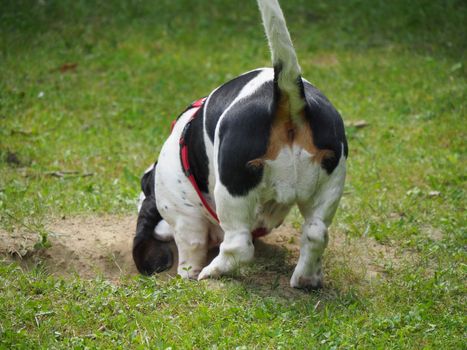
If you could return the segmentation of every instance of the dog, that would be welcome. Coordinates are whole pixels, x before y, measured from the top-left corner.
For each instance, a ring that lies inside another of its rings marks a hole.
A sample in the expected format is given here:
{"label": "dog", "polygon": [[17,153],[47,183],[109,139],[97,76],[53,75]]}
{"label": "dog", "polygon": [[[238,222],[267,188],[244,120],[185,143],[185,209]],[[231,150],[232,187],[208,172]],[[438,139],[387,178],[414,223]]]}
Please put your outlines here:
{"label": "dog", "polygon": [[[241,264],[250,262],[254,256],[254,239],[268,233],[281,224],[292,207],[297,204],[304,219],[301,237],[300,257],[290,280],[291,288],[314,289],[322,287],[323,274],[321,258],[328,241],[328,230],[343,192],[348,149],[343,122],[339,113],[322,93],[301,76],[301,71],[280,5],[277,0],[257,0],[271,52],[273,68],[260,68],[245,73],[213,90],[207,97],[192,104],[177,118],[170,135],[163,145],[157,162],[147,170],[141,180],[142,190],[138,211],[137,229],[133,244],[133,256],[137,269],[143,274],[148,275],[168,269],[174,263],[169,241],[175,240],[179,258],[177,273],[184,278],[203,280],[227,274]],[[219,246],[219,254],[207,265],[207,253],[211,246]]]}

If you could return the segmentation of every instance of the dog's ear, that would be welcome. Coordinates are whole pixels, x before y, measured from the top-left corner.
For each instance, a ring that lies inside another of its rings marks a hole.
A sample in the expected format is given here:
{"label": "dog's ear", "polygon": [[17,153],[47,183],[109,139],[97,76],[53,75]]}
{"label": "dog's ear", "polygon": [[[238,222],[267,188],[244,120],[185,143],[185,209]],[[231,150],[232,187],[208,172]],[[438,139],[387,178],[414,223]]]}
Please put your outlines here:
{"label": "dog's ear", "polygon": [[138,217],[136,232],[133,243],[133,259],[138,270],[141,274],[150,275],[167,270],[173,265],[173,254],[171,250],[171,243],[158,240],[154,237],[154,228],[162,219],[157,209],[154,196],[144,198]]}
{"label": "dog's ear", "polygon": [[151,169],[145,172],[141,179],[141,189],[145,196],[147,197],[152,196],[154,197],[155,193],[154,189],[155,181],[155,171],[157,163],[158,162],[156,162]]}
{"label": "dog's ear", "polygon": [[145,239],[139,239],[138,242],[135,236],[135,243],[133,247],[133,259],[138,270],[141,274],[149,276],[155,273],[159,273],[169,269],[173,264],[173,254],[170,247],[172,245],[168,242],[159,241],[153,237]]}

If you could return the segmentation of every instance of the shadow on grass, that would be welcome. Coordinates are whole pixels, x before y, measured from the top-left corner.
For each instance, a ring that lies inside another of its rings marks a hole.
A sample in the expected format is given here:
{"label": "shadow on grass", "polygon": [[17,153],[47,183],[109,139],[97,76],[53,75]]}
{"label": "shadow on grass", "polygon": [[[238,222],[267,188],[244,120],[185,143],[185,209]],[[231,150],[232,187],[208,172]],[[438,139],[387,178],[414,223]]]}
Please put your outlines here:
{"label": "shadow on grass", "polygon": [[[331,281],[332,277],[326,274],[323,288],[315,291],[309,291],[292,288],[290,285],[290,279],[294,270],[298,258],[295,252],[291,251],[285,246],[275,243],[269,243],[260,239],[255,242],[255,258],[251,264],[235,272],[229,277],[224,277],[223,280],[240,284],[248,293],[255,294],[261,297],[274,297],[288,300],[297,299],[310,299],[322,302],[329,301],[338,301],[348,303],[355,303],[358,299],[358,288],[353,288],[351,285],[343,286],[344,281]],[[315,308],[320,308],[319,303]],[[350,275],[354,276],[353,271]]]}

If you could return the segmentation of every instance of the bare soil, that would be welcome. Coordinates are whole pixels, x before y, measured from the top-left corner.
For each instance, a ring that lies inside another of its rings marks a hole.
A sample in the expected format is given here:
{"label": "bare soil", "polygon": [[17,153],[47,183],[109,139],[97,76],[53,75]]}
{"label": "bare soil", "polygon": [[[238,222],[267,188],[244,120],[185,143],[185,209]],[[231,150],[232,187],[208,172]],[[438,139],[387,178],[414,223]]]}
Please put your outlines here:
{"label": "bare soil", "polygon": [[[18,231],[11,233],[0,230],[0,259],[18,261],[22,267],[27,269],[40,263],[50,274],[63,275],[78,275],[84,278],[92,278],[99,275],[111,280],[116,280],[125,275],[137,275],[131,255],[132,241],[136,224],[136,216],[104,215],[106,216],[80,216],[53,220],[47,225],[48,237],[51,247],[39,249],[35,246],[39,238],[37,233]],[[362,280],[368,280],[384,276],[388,266],[396,266],[416,258],[411,254],[399,250],[387,245],[381,245],[371,238],[349,238],[342,234],[331,229],[329,246],[325,253],[324,265],[326,273],[338,274],[341,270],[347,281],[358,283]],[[279,287],[286,286],[298,257],[300,237],[299,232],[286,223],[267,236],[256,241],[255,257],[257,262],[238,278],[249,283]],[[176,276],[176,263],[169,271],[164,273],[165,276]],[[213,251],[211,257],[217,254]],[[177,251],[174,244],[173,250]]]}
{"label": "bare soil", "polygon": [[62,275],[77,274],[87,279],[101,274],[110,279],[118,278],[120,275],[137,273],[132,261],[131,252],[132,237],[136,226],[136,216],[80,216],[53,220],[47,225],[48,237],[51,247],[40,249],[34,247],[39,238],[37,233],[18,231],[11,233],[0,231],[0,254],[8,258],[20,261],[21,265],[28,267],[40,263],[51,273]]}

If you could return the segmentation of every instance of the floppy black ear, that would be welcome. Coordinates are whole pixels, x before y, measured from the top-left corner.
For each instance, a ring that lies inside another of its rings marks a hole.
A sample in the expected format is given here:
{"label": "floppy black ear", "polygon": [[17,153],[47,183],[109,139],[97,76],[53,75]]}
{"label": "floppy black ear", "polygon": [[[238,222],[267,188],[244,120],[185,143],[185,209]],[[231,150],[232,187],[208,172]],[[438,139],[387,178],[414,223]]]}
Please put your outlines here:
{"label": "floppy black ear", "polygon": [[133,243],[133,259],[138,270],[141,274],[148,275],[155,273],[161,272],[170,268],[173,263],[173,254],[170,248],[170,243],[158,240],[154,236],[154,230],[157,224],[163,219],[157,209],[154,193],[155,165],[153,169],[143,175],[141,182],[142,189],[146,197],[143,202],[138,217],[136,231]]}
{"label": "floppy black ear", "polygon": [[164,271],[170,268],[173,263],[173,254],[170,248],[170,242],[166,242],[155,239],[153,232],[156,226],[162,219],[156,207],[155,198],[151,197],[146,197],[142,204],[139,214],[137,222],[136,234],[133,243],[133,259],[138,270],[141,274],[150,275]]}
{"label": "floppy black ear", "polygon": [[155,180],[155,171],[157,163],[157,161],[152,168],[152,169],[148,171],[142,176],[141,181],[141,189],[143,193],[144,193],[146,197],[153,196],[155,196],[154,188]]}

